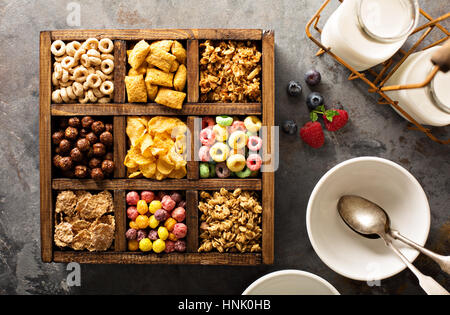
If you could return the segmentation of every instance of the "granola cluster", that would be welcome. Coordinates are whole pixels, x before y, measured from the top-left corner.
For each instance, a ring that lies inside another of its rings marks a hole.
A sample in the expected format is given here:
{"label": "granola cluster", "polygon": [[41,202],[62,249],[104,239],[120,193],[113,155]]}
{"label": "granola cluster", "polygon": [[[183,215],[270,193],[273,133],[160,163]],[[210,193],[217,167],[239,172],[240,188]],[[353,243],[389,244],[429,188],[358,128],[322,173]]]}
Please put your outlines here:
{"label": "granola cluster", "polygon": [[207,40],[199,45],[201,50],[200,69],[200,102],[261,102],[261,90],[260,86],[261,82],[261,53],[253,42],[231,41],[222,41],[217,43],[209,40]]}
{"label": "granola cluster", "polygon": [[223,188],[221,190],[212,194],[204,191],[200,194],[201,199],[198,208],[202,214],[200,218],[201,223],[200,228],[200,235],[201,243],[198,252],[209,252],[214,249],[220,252],[260,252],[261,248],[262,228],[261,230],[262,208],[254,192],[244,191],[237,189],[232,192],[230,192]]}

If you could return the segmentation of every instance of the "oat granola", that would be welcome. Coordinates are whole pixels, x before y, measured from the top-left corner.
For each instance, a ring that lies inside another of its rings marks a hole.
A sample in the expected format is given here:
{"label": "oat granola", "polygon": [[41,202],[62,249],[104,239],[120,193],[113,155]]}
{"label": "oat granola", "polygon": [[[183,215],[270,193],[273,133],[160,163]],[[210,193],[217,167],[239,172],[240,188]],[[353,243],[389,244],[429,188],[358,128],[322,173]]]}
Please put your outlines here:
{"label": "oat granola", "polygon": [[202,213],[200,219],[200,246],[197,252],[208,252],[214,250],[221,252],[260,252],[261,248],[262,228],[261,230],[262,208],[254,192],[244,191],[237,189],[232,192],[230,192],[223,188],[220,190],[211,194],[202,190],[200,194],[200,200],[198,208]]}
{"label": "oat granola", "polygon": [[253,42],[235,41],[227,41],[215,42],[207,40],[199,45],[201,50],[200,67],[200,102],[261,102],[261,53]]}

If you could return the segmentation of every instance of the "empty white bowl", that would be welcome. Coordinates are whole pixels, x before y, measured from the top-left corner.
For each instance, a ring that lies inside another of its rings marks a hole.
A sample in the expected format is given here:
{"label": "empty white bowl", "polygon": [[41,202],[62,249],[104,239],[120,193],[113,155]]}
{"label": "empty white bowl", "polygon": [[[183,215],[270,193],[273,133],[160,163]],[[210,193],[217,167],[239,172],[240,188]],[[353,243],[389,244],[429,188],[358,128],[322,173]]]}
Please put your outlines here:
{"label": "empty white bowl", "polygon": [[330,283],[316,275],[304,271],[296,270],[282,270],[280,271],[272,272],[260,278],[251,284],[243,293],[243,295],[339,295],[339,293]]}
{"label": "empty white bowl", "polygon": [[[337,210],[337,204],[340,197],[344,195],[359,195],[381,206],[389,215],[392,228],[396,229],[405,236],[419,244],[424,245],[428,236],[430,225],[430,211],[427,198],[420,184],[407,170],[392,161],[375,157],[361,157],[348,160],[337,165],[327,172],[319,181],[311,194],[307,209],[306,219],[308,235],[312,245],[320,259],[334,271],[346,277],[357,280],[368,281],[381,280],[392,276],[407,268],[404,264],[384,243],[381,239],[368,239],[359,235],[353,231],[343,222]],[[418,256],[418,252],[397,241],[393,242],[411,262]]]}

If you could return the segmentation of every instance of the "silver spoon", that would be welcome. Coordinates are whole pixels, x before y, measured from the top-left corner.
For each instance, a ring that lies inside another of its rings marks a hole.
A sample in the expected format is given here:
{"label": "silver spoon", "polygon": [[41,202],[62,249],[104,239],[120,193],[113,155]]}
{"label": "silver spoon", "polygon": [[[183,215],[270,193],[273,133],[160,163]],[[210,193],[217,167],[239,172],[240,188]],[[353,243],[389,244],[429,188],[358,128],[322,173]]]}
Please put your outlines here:
{"label": "silver spoon", "polygon": [[[405,264],[417,277],[420,285],[427,294],[449,295],[449,293],[438,283],[432,278],[424,275],[412,264],[406,258],[392,243],[387,235],[392,235],[393,238],[397,238],[402,241],[407,240],[407,244],[414,244],[413,247],[425,254],[432,253],[413,242],[406,239],[397,232],[390,229],[390,221],[388,216],[382,208],[368,200],[358,196],[348,196],[341,197],[338,203],[338,212],[346,224],[356,232],[364,236],[370,236],[377,235],[384,240],[387,246],[396,253]],[[433,253],[432,258],[437,261],[443,270],[448,270],[448,257],[444,257]]]}

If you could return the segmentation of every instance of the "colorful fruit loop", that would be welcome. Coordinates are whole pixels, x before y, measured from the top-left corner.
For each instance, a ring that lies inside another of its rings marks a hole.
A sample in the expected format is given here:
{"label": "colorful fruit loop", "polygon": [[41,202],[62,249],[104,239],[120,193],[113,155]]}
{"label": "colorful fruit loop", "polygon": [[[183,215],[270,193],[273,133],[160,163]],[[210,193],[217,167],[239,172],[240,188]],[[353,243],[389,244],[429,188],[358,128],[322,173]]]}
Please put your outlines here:
{"label": "colorful fruit loop", "polygon": [[200,161],[200,178],[207,178],[216,177],[223,178],[227,178],[231,176],[236,176],[240,178],[253,177],[257,176],[261,167],[262,161],[259,152],[262,146],[263,142],[258,133],[262,126],[261,120],[255,116],[248,116],[242,121],[235,117],[223,115],[215,117],[202,117],[202,129],[199,136],[200,140],[202,146],[198,149],[198,158]]}

